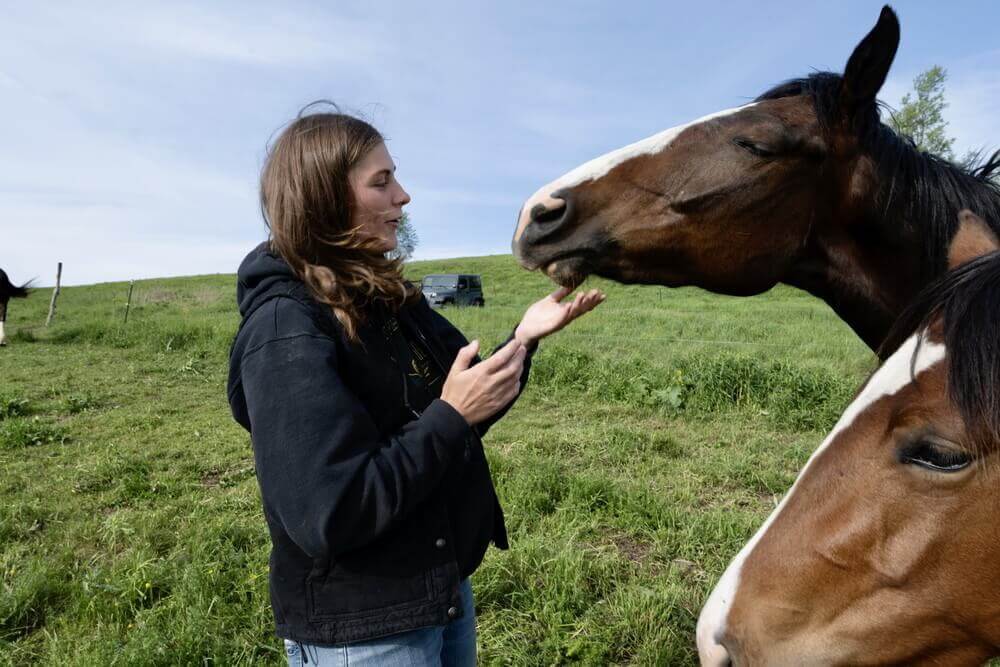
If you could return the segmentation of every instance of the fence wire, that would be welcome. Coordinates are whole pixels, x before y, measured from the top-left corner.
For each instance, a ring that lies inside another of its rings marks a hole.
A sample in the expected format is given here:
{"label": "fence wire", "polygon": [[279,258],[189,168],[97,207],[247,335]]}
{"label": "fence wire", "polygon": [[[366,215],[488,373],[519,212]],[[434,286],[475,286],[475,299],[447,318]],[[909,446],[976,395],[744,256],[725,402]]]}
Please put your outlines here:
{"label": "fence wire", "polygon": [[[783,348],[789,346],[792,342],[778,342],[705,338],[694,338],[682,336],[649,336],[609,335],[573,330],[558,332],[553,342],[570,339],[575,340],[628,344],[639,343],[709,345],[715,346]],[[671,296],[662,292],[651,298],[647,295],[627,295],[644,299],[644,306],[603,306],[596,312],[598,317],[635,315],[640,314],[648,317],[667,316],[705,316],[706,309],[670,307]],[[532,302],[522,304],[488,305],[481,309],[446,308],[443,314],[460,313],[469,314],[473,320],[483,316],[499,313],[511,313],[513,319],[520,316]],[[782,311],[786,313],[790,310],[797,311],[796,316],[810,319],[830,317],[831,321],[837,321],[834,314],[825,310],[822,304],[805,302],[781,304]],[[474,338],[506,338],[514,328],[499,330],[488,329],[484,331],[476,330],[474,321],[463,323],[466,334],[472,333]],[[44,324],[31,325],[20,325],[10,331],[12,335],[19,331],[30,332],[48,329]],[[787,320],[783,322],[772,322],[771,326],[780,329],[792,326]],[[750,313],[758,304],[746,304]],[[119,317],[117,310],[109,315],[109,319]],[[133,307],[135,317],[139,317],[139,310]]]}

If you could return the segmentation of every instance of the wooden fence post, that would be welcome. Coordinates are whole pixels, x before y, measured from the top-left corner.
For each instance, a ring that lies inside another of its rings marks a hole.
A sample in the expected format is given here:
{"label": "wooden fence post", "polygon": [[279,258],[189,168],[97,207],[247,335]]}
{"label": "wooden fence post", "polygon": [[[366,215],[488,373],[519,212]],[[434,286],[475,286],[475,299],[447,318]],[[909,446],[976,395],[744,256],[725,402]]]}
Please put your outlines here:
{"label": "wooden fence post", "polygon": [[133,291],[134,284],[134,280],[131,280],[130,282],[127,300],[124,318],[124,324],[127,324],[128,317],[131,299]]}
{"label": "wooden fence post", "polygon": [[57,278],[55,287],[53,291],[47,318],[45,325],[47,327],[49,326],[55,314],[56,302],[60,289],[62,266],[62,262],[59,261],[57,271]]}

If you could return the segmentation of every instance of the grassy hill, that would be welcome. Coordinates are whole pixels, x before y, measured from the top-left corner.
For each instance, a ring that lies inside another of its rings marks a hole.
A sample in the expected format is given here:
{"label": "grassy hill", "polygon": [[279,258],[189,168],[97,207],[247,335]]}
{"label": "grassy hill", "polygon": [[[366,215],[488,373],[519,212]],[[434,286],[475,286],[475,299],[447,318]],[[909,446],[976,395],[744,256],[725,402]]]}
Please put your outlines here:
{"label": "grassy hill", "polygon": [[[511,535],[511,551],[491,551],[474,580],[480,619],[480,652],[483,664],[695,664],[694,627],[700,605],[727,563],[773,507],[875,361],[869,350],[820,301],[785,287],[751,299],[722,298],[698,290],[624,286],[590,280],[610,295],[603,307],[541,345],[526,394],[485,442]],[[230,418],[224,392],[228,347],[239,321],[234,302],[234,275],[137,281],[127,324],[123,323],[127,282],[64,288],[53,327],[43,328],[50,289],[11,304],[8,328],[11,346],[0,350],[0,598],[0,664],[284,664],[280,643],[274,639],[266,586],[269,543],[262,517],[248,436]],[[545,277],[520,270],[509,255],[412,263],[407,272],[413,279],[434,271],[482,273],[487,307],[444,311],[466,334],[492,346],[507,336],[526,306],[553,288]]]}

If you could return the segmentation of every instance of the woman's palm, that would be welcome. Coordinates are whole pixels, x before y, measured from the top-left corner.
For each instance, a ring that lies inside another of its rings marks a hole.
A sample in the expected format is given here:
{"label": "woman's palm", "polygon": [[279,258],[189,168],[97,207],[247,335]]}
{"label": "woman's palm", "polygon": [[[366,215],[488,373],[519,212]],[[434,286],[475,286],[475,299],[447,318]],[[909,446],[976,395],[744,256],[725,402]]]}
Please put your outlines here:
{"label": "woman's palm", "polygon": [[578,317],[591,310],[604,301],[605,295],[596,289],[578,293],[572,301],[563,304],[562,300],[569,294],[570,289],[563,287],[535,303],[527,309],[517,330],[517,337],[524,342],[535,342],[563,328]]}

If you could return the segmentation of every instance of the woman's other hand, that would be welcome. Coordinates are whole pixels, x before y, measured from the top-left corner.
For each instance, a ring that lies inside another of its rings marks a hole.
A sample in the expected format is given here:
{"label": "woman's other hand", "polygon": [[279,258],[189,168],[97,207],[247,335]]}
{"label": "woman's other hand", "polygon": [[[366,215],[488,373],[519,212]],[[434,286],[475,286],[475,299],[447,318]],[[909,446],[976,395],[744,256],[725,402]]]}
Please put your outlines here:
{"label": "woman's other hand", "polygon": [[469,368],[479,349],[478,341],[473,341],[459,350],[443,386],[441,399],[450,404],[472,427],[492,416],[516,397],[520,388],[520,379],[527,350],[516,339],[512,340],[486,360]]}
{"label": "woman's other hand", "polygon": [[577,293],[572,301],[563,304],[562,300],[571,292],[569,288],[562,287],[528,308],[515,331],[515,339],[526,348],[530,348],[543,338],[563,328],[577,318],[595,308],[606,299],[606,295],[596,289]]}

